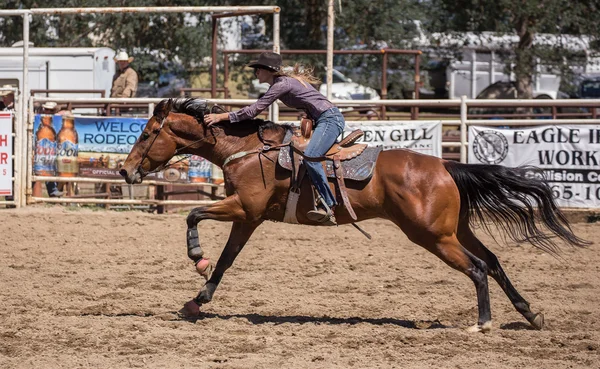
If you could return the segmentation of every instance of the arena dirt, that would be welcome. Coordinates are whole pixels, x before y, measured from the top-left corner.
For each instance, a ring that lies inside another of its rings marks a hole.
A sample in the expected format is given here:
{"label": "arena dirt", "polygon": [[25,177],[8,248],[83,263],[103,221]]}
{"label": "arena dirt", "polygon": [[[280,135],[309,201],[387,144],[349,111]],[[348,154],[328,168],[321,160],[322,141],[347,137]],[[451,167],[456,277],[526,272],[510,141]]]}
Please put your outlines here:
{"label": "arena dirt", "polygon": [[[392,224],[378,219],[361,223],[375,238],[370,242],[350,226],[323,229],[266,222],[258,229],[223,280],[211,303],[202,307],[204,314],[199,320],[184,320],[176,313],[203,285],[185,254],[185,214],[154,215],[137,212],[97,211],[48,206],[0,211],[0,368],[461,368],[600,368],[600,255],[597,244],[585,249],[562,248],[561,260],[527,245],[501,245],[479,232],[482,240],[495,252],[512,281],[536,311],[542,311],[546,318],[545,331],[532,331],[495,282],[489,279],[494,327],[490,334],[469,334],[464,329],[476,322],[477,307],[473,282],[412,243]],[[210,258],[217,259],[229,233],[230,224],[206,221],[199,226],[202,244]],[[600,237],[599,224],[578,223],[573,226],[578,235],[596,242]]]}

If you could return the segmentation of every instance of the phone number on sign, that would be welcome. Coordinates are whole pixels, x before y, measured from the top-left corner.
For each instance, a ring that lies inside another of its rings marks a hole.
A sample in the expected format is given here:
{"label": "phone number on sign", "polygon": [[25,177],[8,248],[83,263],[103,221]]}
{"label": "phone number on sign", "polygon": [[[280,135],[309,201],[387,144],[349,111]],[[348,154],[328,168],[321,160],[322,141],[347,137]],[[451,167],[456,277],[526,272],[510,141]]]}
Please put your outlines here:
{"label": "phone number on sign", "polygon": [[600,200],[600,186],[584,185],[575,186],[573,185],[553,184],[551,187],[552,192],[555,199],[566,200]]}

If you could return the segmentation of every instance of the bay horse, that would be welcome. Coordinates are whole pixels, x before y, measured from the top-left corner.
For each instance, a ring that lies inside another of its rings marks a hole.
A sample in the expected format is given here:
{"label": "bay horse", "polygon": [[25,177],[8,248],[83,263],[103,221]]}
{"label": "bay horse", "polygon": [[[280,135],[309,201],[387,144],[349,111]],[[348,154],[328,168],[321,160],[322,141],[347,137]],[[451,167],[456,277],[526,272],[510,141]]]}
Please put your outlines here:
{"label": "bay horse", "polygon": [[[347,195],[359,221],[374,218],[384,218],[396,224],[411,241],[423,247],[452,267],[468,276],[475,284],[478,307],[478,321],[469,331],[489,331],[491,327],[491,312],[487,276],[494,278],[517,310],[535,329],[542,329],[544,321],[542,313],[531,312],[529,304],[513,286],[496,257],[473,233],[470,222],[477,222],[489,231],[486,221],[492,221],[511,239],[517,242],[527,242],[550,253],[558,252],[556,238],[576,247],[590,244],[574,234],[567,220],[556,204],[549,186],[537,176],[527,174],[537,168],[525,167],[510,168],[497,165],[463,164],[402,149],[382,151],[376,160],[371,178],[364,181],[346,181]],[[200,306],[211,301],[214,293],[223,276],[258,226],[265,220],[283,221],[292,174],[277,163],[279,150],[264,148],[266,135],[281,143],[289,127],[258,119],[235,123],[223,122],[209,127],[202,121],[206,103],[202,100],[179,98],[160,101],[120,170],[127,183],[140,183],[147,174],[165,167],[174,154],[197,154],[223,169],[226,198],[213,204],[193,209],[187,218],[188,257],[197,263],[205,260],[200,246],[197,225],[202,220],[209,219],[234,223],[229,238],[211,274],[195,299],[185,304],[183,311],[191,315],[198,315]],[[306,177],[302,185],[297,217],[300,224],[319,225],[304,217],[313,204],[306,195],[312,190]],[[339,225],[354,223],[347,211],[339,207],[334,211]]]}

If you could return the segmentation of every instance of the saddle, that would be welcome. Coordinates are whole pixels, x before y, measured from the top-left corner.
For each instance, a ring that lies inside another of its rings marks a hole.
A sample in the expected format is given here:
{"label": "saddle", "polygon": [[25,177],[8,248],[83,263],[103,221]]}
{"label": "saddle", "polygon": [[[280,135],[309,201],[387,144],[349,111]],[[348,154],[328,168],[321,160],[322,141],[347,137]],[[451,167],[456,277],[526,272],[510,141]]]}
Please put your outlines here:
{"label": "saddle", "polygon": [[[305,174],[305,168],[302,164],[303,160],[322,162],[327,176],[336,179],[336,186],[338,198],[353,219],[358,219],[349,201],[345,184],[345,178],[360,181],[370,179],[376,160],[383,147],[368,148],[366,144],[360,144],[354,143],[365,134],[362,130],[355,130],[339,142],[335,143],[322,157],[309,157],[304,154],[313,132],[311,120],[305,118],[301,122],[300,128],[295,127],[287,133],[283,143],[289,143],[289,149],[281,149],[278,160],[281,166],[292,171],[292,182],[288,204],[290,198],[297,200],[301,183]],[[295,206],[290,206],[294,214],[288,214],[286,206],[286,218],[295,224]]]}

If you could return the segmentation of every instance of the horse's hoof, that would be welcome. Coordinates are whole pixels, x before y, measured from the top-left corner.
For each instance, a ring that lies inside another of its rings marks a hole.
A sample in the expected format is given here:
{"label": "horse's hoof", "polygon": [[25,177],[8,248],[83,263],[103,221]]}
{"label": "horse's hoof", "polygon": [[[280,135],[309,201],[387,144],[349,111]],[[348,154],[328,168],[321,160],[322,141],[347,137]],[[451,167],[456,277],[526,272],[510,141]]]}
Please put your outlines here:
{"label": "horse's hoof", "polygon": [[544,315],[541,313],[539,313],[534,316],[534,317],[530,322],[530,323],[534,328],[538,330],[542,330],[543,329],[544,321]]}
{"label": "horse's hoof", "polygon": [[196,270],[205,280],[209,279],[212,273],[213,269],[213,265],[211,264],[209,259],[205,258],[203,258],[197,262],[195,266]]}
{"label": "horse's hoof", "polygon": [[184,304],[184,307],[178,312],[181,314],[186,317],[198,317],[200,314],[200,305],[197,304],[194,300],[190,300]]}
{"label": "horse's hoof", "polygon": [[490,332],[492,328],[492,323],[493,322],[490,321],[486,322],[482,325],[477,324],[470,327],[466,329],[467,332],[472,333],[478,333],[476,332],[486,333]]}

